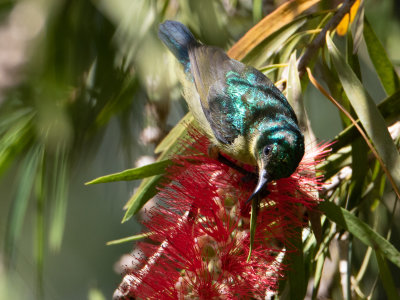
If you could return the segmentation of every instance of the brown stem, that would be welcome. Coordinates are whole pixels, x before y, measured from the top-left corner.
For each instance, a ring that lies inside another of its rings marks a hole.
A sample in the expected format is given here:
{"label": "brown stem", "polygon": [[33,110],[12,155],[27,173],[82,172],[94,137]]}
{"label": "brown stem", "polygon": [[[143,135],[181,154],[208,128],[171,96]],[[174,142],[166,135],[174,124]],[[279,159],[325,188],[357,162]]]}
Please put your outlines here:
{"label": "brown stem", "polygon": [[307,48],[306,52],[304,54],[300,59],[298,66],[299,77],[302,77],[305,73],[307,65],[318,50],[320,48],[324,45],[327,32],[338,26],[338,25],[345,15],[349,12],[352,5],[354,4],[355,0],[345,0],[340,8],[336,12],[333,17],[329,20],[322,30]]}

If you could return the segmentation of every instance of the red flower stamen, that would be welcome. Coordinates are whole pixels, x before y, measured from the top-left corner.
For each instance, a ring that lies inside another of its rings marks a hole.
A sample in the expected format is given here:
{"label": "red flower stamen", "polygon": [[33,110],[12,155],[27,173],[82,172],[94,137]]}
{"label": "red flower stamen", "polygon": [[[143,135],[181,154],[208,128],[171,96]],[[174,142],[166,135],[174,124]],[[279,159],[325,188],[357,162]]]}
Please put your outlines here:
{"label": "red flower stamen", "polygon": [[[296,171],[291,177],[278,180],[268,184],[269,195],[262,201],[257,220],[257,226],[251,258],[247,261],[249,250],[249,204],[245,203],[254,188],[255,182],[244,180],[244,175],[207,156],[208,140],[195,131],[191,132],[194,142],[187,146],[185,156],[175,156],[175,163],[168,171],[168,181],[158,194],[160,204],[149,211],[149,217],[144,224],[152,234],[151,238],[155,244],[144,243],[140,244],[144,256],[138,258],[142,263],[143,267],[128,274],[120,287],[120,291],[126,298],[133,297],[141,299],[245,299],[249,298],[264,299],[267,292],[276,292],[278,280],[282,275],[285,267],[281,262],[283,253],[290,248],[286,241],[295,227],[304,226],[303,208],[313,208],[319,202],[316,192],[322,188],[322,176],[315,176],[315,165],[320,162],[328,151],[329,144],[325,144],[307,153]],[[250,166],[243,167],[252,170]]]}

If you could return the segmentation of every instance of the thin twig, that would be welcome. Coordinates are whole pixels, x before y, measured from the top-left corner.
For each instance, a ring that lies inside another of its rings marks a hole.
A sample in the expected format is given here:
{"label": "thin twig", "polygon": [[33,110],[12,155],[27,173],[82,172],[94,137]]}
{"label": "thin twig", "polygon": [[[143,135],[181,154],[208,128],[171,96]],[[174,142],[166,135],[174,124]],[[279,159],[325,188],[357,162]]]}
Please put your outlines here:
{"label": "thin twig", "polygon": [[327,23],[322,30],[307,48],[306,52],[302,56],[299,61],[298,68],[299,76],[301,77],[305,74],[306,68],[308,64],[319,48],[320,48],[324,45],[327,32],[338,26],[338,25],[346,14],[349,13],[351,6],[354,4],[355,0],[345,0],[331,19]]}

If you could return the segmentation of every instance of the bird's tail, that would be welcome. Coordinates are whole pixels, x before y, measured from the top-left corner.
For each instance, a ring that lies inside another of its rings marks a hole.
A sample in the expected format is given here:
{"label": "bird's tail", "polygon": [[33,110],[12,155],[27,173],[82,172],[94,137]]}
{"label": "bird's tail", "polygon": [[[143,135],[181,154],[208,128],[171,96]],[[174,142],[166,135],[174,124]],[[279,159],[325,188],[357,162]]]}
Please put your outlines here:
{"label": "bird's tail", "polygon": [[188,69],[190,64],[189,57],[188,49],[193,46],[199,45],[199,43],[194,37],[188,28],[180,22],[167,20],[159,26],[158,36],[174,55],[185,68]]}

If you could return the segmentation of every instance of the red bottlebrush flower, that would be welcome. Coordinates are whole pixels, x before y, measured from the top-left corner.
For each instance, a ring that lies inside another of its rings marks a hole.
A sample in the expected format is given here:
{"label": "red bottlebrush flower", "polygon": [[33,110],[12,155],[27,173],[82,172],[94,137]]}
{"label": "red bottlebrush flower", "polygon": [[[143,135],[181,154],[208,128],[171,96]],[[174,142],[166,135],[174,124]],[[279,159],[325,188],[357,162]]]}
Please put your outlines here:
{"label": "red bottlebrush flower", "polygon": [[153,244],[145,243],[140,244],[143,255],[136,258],[142,262],[142,268],[127,274],[119,288],[120,299],[153,299],[264,299],[267,292],[276,291],[278,281],[284,270],[281,260],[284,253],[288,248],[285,242],[293,227],[304,226],[303,215],[300,211],[302,207],[311,208],[317,204],[318,199],[314,195],[322,186],[321,177],[316,177],[313,169],[327,151],[327,144],[305,155],[297,170],[291,177],[278,180],[268,185],[269,195],[262,200],[257,220],[257,226],[251,258],[247,261],[249,250],[250,205],[246,201],[254,189],[255,182],[247,180],[245,176],[218,161],[207,156],[208,140],[197,133],[193,133],[195,142],[189,147],[185,156],[175,157],[175,163],[168,171],[168,183],[158,193],[161,204],[151,209],[145,225],[152,234]]}

